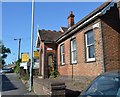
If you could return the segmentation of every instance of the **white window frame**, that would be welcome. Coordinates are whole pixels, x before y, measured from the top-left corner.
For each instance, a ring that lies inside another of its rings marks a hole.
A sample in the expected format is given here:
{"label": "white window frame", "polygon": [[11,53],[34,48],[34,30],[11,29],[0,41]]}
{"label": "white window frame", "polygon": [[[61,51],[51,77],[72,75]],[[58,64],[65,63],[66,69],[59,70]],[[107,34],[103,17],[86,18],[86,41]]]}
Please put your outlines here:
{"label": "white window frame", "polygon": [[[60,55],[61,61],[60,59],[61,63],[60,61],[61,65],[64,65],[65,63],[65,53],[66,52],[62,52],[62,48],[63,50],[64,51],[64,44],[63,44],[61,45],[60,46]],[[64,61],[63,62],[63,60],[64,60]]]}
{"label": "white window frame", "polygon": [[[77,63],[77,42],[76,44],[76,48],[74,50],[73,47],[73,43],[74,39],[76,43],[76,39],[76,38],[75,38],[71,40],[71,53],[70,51],[71,55],[71,63],[73,64]],[[76,52],[76,60],[73,60],[73,55],[74,57],[73,52]]]}
{"label": "white window frame", "polygon": [[[95,61],[95,48],[94,51],[94,58],[90,58],[89,55],[89,48],[90,46],[94,46],[94,42],[90,44],[87,43],[87,36],[89,32],[89,30],[85,35],[85,41],[86,45],[85,43],[86,47],[86,60],[87,62],[94,61]],[[94,33],[92,34],[94,35]],[[91,31],[91,30],[90,29],[90,31]],[[93,37],[94,37],[95,36],[93,36]]]}

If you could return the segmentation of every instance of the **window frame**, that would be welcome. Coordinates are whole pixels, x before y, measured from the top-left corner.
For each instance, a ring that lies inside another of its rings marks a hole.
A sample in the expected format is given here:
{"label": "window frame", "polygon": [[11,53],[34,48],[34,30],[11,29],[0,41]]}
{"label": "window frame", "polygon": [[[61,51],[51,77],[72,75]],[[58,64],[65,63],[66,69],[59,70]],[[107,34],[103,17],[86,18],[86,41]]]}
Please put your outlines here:
{"label": "window frame", "polygon": [[[87,38],[88,34],[89,33],[92,31],[93,35],[94,38],[94,34],[93,30],[89,30],[89,31],[88,30],[85,34],[85,46],[86,56],[86,60],[87,62],[91,62],[96,60],[95,55],[95,42],[94,42],[90,44],[88,44],[88,36]],[[90,58],[89,54],[89,50],[90,46],[94,46],[94,58]]]}
{"label": "window frame", "polygon": [[[77,62],[77,43],[76,38],[74,38],[70,40],[70,56],[71,64],[76,64]],[[72,47],[73,43],[74,39],[76,43],[76,49],[73,49],[73,45]],[[74,59],[73,56],[74,56],[73,53],[76,52],[76,60],[72,60]]]}
{"label": "window frame", "polygon": [[[60,65],[65,65],[65,47],[64,44],[61,44],[60,47]],[[64,52],[62,52],[62,48],[63,46],[63,50]]]}

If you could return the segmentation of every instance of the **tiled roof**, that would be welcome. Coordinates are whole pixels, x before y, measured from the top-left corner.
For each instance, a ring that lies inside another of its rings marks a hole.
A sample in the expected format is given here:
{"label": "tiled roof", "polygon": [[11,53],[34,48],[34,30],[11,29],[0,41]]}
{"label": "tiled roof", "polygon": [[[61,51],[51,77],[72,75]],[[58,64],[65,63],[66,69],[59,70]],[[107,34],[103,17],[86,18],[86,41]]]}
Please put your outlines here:
{"label": "tiled roof", "polygon": [[39,34],[41,39],[41,41],[50,42],[54,42],[57,38],[63,34],[62,32],[58,32],[54,30],[53,31],[49,30],[39,30]]}
{"label": "tiled roof", "polygon": [[61,28],[64,32],[68,30],[68,28],[66,27],[61,27]]}

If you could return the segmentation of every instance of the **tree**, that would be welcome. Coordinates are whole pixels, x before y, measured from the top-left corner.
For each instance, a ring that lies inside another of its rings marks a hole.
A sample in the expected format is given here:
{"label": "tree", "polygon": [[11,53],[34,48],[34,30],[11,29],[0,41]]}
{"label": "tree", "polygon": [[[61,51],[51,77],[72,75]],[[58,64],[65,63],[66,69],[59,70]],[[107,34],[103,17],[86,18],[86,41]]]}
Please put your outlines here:
{"label": "tree", "polygon": [[8,54],[11,53],[10,49],[5,47],[4,44],[2,44],[1,40],[0,43],[0,62],[2,65],[3,67],[5,63],[5,59],[6,59]]}

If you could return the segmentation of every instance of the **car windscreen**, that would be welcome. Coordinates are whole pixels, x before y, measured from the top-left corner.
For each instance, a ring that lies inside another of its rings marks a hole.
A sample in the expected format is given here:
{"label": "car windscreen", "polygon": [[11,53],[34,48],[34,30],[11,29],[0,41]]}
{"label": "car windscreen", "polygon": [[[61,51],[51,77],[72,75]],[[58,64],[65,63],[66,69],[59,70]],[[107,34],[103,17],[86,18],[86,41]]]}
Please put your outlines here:
{"label": "car windscreen", "polygon": [[[119,77],[107,76],[102,76],[98,78],[91,84],[91,85],[88,89],[85,94],[88,95],[112,95],[112,97],[117,97],[115,96],[119,95],[120,92],[119,89],[120,91],[120,78]],[[120,97],[120,96],[118,96],[119,97]]]}

